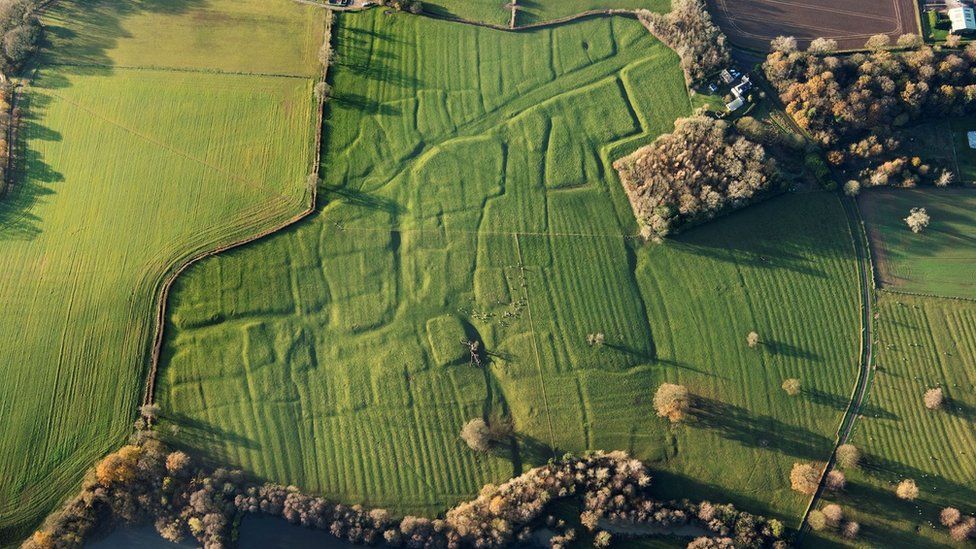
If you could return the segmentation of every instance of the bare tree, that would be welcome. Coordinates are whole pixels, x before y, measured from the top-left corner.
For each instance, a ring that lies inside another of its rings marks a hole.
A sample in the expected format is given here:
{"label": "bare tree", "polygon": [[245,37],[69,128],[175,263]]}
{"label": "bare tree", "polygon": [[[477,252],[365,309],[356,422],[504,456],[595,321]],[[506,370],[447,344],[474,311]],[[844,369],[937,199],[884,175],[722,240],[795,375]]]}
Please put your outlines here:
{"label": "bare tree", "polygon": [[910,33],[906,33],[899,36],[896,42],[899,47],[913,49],[921,47],[923,43],[919,35]]}
{"label": "bare tree", "polygon": [[865,48],[876,51],[882,50],[887,48],[891,45],[891,41],[890,37],[884,34],[877,34],[870,37],[865,44]]}
{"label": "bare tree", "polygon": [[914,480],[912,479],[904,479],[896,486],[896,495],[901,499],[911,501],[917,498],[919,494],[919,490]]}
{"label": "bare tree", "polygon": [[828,504],[821,510],[826,520],[827,525],[833,528],[839,527],[844,515],[841,506],[836,504]]}
{"label": "bare tree", "polygon": [[747,343],[750,348],[756,348],[760,341],[760,337],[758,333],[754,331],[752,331],[747,334]]}
{"label": "bare tree", "polygon": [[942,407],[944,399],[942,388],[930,388],[925,393],[923,397],[924,404],[927,409],[933,410],[937,410]]}
{"label": "bare tree", "polygon": [[847,181],[844,185],[844,193],[848,196],[852,197],[856,196],[860,193],[861,187],[860,182],[854,179]]}
{"label": "bare tree", "polygon": [[807,50],[808,52],[820,55],[829,54],[834,52],[838,49],[838,44],[836,40],[824,38],[818,38],[811,41],[811,42]]}
{"label": "bare tree", "polygon": [[908,216],[904,220],[913,233],[919,233],[930,224],[930,217],[925,208],[912,208]]}
{"label": "bare tree", "polygon": [[955,174],[948,170],[943,170],[937,178],[935,179],[934,184],[938,187],[945,187],[951,185],[955,180]]}
{"label": "bare tree", "polygon": [[801,393],[801,383],[799,379],[793,378],[789,378],[783,381],[782,387],[785,392],[790,396],[795,396]]}
{"label": "bare tree", "polygon": [[958,509],[951,507],[945,507],[940,514],[940,522],[947,527],[951,527],[957,524],[961,518],[961,514]]}
{"label": "bare tree", "polygon": [[663,383],[658,389],[653,400],[653,406],[658,416],[667,418],[673,423],[679,422],[685,418],[690,408],[690,394],[686,387],[680,385],[668,383]]}
{"label": "bare tree", "polygon": [[962,542],[968,539],[976,530],[976,518],[970,517],[966,517],[950,529],[950,537],[957,542]]}
{"label": "bare tree", "polygon": [[847,521],[843,526],[841,530],[841,534],[846,538],[851,539],[855,539],[858,535],[860,530],[860,526],[858,522],[854,521]]}
{"label": "bare tree", "polygon": [[846,485],[846,477],[843,472],[836,470],[832,470],[825,476],[825,485],[828,490],[835,491],[839,491],[844,489]]}
{"label": "bare tree", "polygon": [[489,426],[482,418],[474,418],[466,423],[462,428],[460,435],[466,444],[473,450],[479,452],[486,452],[490,449],[491,437]]}

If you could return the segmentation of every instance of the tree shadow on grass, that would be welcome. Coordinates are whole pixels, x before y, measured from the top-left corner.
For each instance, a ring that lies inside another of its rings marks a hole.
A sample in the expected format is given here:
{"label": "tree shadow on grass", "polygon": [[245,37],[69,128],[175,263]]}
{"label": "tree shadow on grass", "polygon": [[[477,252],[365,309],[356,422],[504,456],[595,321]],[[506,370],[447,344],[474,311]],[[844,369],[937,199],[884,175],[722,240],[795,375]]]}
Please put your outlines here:
{"label": "tree shadow on grass", "polygon": [[352,92],[344,92],[340,93],[335,93],[330,97],[329,102],[336,105],[359,111],[366,114],[373,115],[380,115],[395,116],[401,114],[401,109],[390,104]]}
{"label": "tree shadow on grass", "polygon": [[212,455],[226,443],[230,443],[248,450],[259,450],[263,447],[255,440],[181,413],[171,412],[165,412],[160,416],[164,422],[177,428],[175,432],[169,438],[191,448],[202,450]]}
{"label": "tree shadow on grass", "polygon": [[826,458],[832,446],[832,441],[826,437],[803,428],[788,424],[768,415],[755,415],[744,408],[705,397],[696,396],[693,401],[691,415],[693,419],[687,423],[692,428],[710,429],[726,439],[734,441],[748,447],[765,448],[787,455],[806,460],[822,460]]}
{"label": "tree shadow on grass", "polygon": [[[17,141],[14,145],[14,171],[10,174],[14,182],[12,190],[8,194],[0,196],[0,240],[34,240],[41,232],[42,219],[32,210],[37,203],[55,193],[53,184],[64,182],[64,177],[45,162],[40,152],[29,148],[27,139],[57,142],[63,140],[59,132],[39,124],[40,115],[50,102],[49,97],[33,92],[24,95],[22,109],[24,113]],[[6,182],[0,181],[0,185],[6,185]]]}
{"label": "tree shadow on grass", "polygon": [[786,342],[773,339],[768,339],[761,341],[764,348],[775,354],[788,357],[800,359],[806,361],[819,361],[822,357],[818,354],[807,350]]}
{"label": "tree shadow on grass", "polygon": [[[827,406],[842,412],[848,409],[850,402],[849,396],[840,396],[824,392],[818,389],[802,389],[802,396],[815,403]],[[860,415],[873,418],[892,420],[899,420],[900,416],[869,402],[866,402],[861,404]]]}
{"label": "tree shadow on grass", "polygon": [[352,205],[371,210],[384,212],[394,216],[404,211],[400,204],[395,201],[388,198],[364,192],[360,190],[347,187],[335,187],[323,185],[322,190],[323,198],[327,203],[336,200]]}

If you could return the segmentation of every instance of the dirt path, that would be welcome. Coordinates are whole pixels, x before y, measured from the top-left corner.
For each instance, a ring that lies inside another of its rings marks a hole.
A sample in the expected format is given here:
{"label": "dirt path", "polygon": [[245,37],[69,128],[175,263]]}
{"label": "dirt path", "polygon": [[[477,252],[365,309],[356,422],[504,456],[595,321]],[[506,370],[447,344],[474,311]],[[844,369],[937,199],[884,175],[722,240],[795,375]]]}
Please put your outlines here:
{"label": "dirt path", "polygon": [[848,442],[868,390],[872,370],[873,350],[872,346],[873,294],[874,285],[872,264],[868,246],[867,234],[855,199],[843,196],[842,200],[853,238],[853,244],[858,261],[861,307],[862,312],[861,325],[860,363],[858,379],[853,389],[849,405],[838,429],[834,448],[821,476],[820,483],[805,512],[799,528],[796,544],[800,545],[807,530],[807,522],[810,512],[815,509],[824,492],[826,475],[835,465],[837,447]]}

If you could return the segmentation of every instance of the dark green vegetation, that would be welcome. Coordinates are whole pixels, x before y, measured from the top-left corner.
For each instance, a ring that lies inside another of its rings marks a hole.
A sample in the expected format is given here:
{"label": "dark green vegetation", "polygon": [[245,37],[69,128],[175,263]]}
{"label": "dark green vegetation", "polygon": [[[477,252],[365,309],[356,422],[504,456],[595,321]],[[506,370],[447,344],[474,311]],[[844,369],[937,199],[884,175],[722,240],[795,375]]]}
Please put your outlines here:
{"label": "dark green vegetation", "polygon": [[[284,1],[190,0],[179,2],[121,0],[90,2],[64,0],[46,12],[46,33],[52,44],[25,100],[24,169],[11,192],[0,200],[0,341],[0,426],[0,544],[20,539],[67,494],[75,491],[85,468],[126,439],[142,395],[156,303],[164,275],[191,255],[272,227],[300,212],[307,203],[305,177],[311,165],[314,118],[312,92],[315,52],[322,38],[322,13]],[[273,69],[296,72],[288,77],[258,75]],[[269,20],[271,31],[251,32]],[[220,44],[207,42],[215,33],[220,34]],[[238,33],[221,31],[238,24]],[[278,34],[282,25],[296,30]]]}
{"label": "dark green vegetation", "polygon": [[[858,303],[853,248],[841,206],[834,195],[816,193],[778,198],[655,247],[638,243],[632,213],[609,164],[659,135],[690,110],[677,57],[630,18],[595,19],[541,31],[512,34],[409,16],[385,16],[376,11],[340,18],[335,40],[338,56],[326,125],[320,210],[315,216],[266,240],[196,264],[174,287],[157,395],[170,439],[252,473],[347,501],[431,514],[563,451],[591,448],[624,449],[661,467],[654,484],[669,496],[709,497],[797,521],[806,501],[788,488],[787,474],[795,460],[826,459],[855,376]],[[517,433],[514,446],[486,454],[471,453],[457,435],[464,422],[479,415],[512,417]],[[699,397],[692,423],[671,427],[651,410],[652,392],[664,381],[683,383]],[[485,369],[470,366],[461,339],[483,341]],[[791,399],[779,387],[787,376],[803,379],[805,395]],[[744,336],[753,329],[763,337],[758,349],[747,348]],[[604,332],[604,345],[588,346],[587,334]]]}
{"label": "dark green vegetation", "polygon": [[[972,514],[976,493],[976,462],[973,458],[976,442],[976,303],[957,300],[882,294],[877,305],[875,360],[876,367],[870,393],[858,422],[852,442],[863,450],[865,457],[861,472],[848,471],[848,487],[844,493],[832,499],[844,506],[850,516],[862,524],[861,542],[871,546],[935,547],[949,545],[948,529],[939,524],[939,512],[946,506],[956,507],[966,514]],[[921,491],[916,501],[902,501],[894,495],[896,484],[906,478],[914,479]],[[941,410],[928,410],[923,404],[923,393],[934,386],[943,388],[945,401]]]}
{"label": "dark green vegetation", "polygon": [[[926,189],[870,190],[862,194],[859,200],[872,245],[872,250],[879,279],[883,287],[911,292],[969,298],[976,298],[976,190],[951,188],[947,189]],[[911,233],[904,220],[913,207],[925,207],[931,219],[931,224],[919,234]]]}

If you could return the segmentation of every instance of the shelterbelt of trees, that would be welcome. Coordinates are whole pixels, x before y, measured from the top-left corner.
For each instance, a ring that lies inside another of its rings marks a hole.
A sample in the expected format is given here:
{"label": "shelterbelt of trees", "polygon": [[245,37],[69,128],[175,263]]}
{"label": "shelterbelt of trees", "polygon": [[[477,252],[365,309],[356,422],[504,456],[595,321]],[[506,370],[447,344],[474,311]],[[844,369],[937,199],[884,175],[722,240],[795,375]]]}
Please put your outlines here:
{"label": "shelterbelt of trees", "polygon": [[806,51],[798,50],[795,38],[780,37],[773,41],[764,68],[767,78],[777,90],[789,114],[825,150],[827,162],[851,178],[856,178],[865,186],[889,185],[911,187],[924,182],[946,185],[953,181],[952,174],[909,155],[902,148],[899,130],[913,122],[976,112],[976,43],[959,50],[957,40],[950,41],[950,47],[935,48],[923,45],[916,35],[903,35],[896,44],[901,50],[887,50],[892,44],[887,36],[879,35],[869,39],[866,45],[870,52],[842,56],[834,54],[837,42],[827,39],[814,40]]}
{"label": "shelterbelt of trees", "polygon": [[81,548],[91,534],[112,524],[152,522],[162,536],[175,542],[189,536],[208,549],[226,548],[233,538],[233,529],[243,515],[259,513],[282,517],[292,523],[326,531],[352,542],[416,548],[502,547],[546,536],[551,547],[562,548],[577,539],[576,527],[546,515],[552,503],[574,497],[582,504],[579,525],[593,534],[596,546],[608,546],[613,535],[633,535],[642,528],[672,531],[683,529],[697,532],[689,547],[787,547],[783,523],[737,510],[733,505],[655,500],[650,493],[651,473],[643,463],[621,452],[594,452],[581,456],[567,456],[531,470],[500,485],[486,485],[476,499],[461,503],[447,512],[443,520],[411,516],[395,517],[385,510],[342,505],[277,484],[255,484],[238,471],[206,468],[186,453],[166,447],[150,430],[139,430],[132,443],[107,456],[89,473],[80,493],[46,521],[43,527],[24,543],[24,549]]}
{"label": "shelterbelt of trees", "polygon": [[36,50],[41,34],[41,25],[35,13],[36,8],[34,0],[0,0],[0,69],[3,73],[8,74],[19,69]]}

